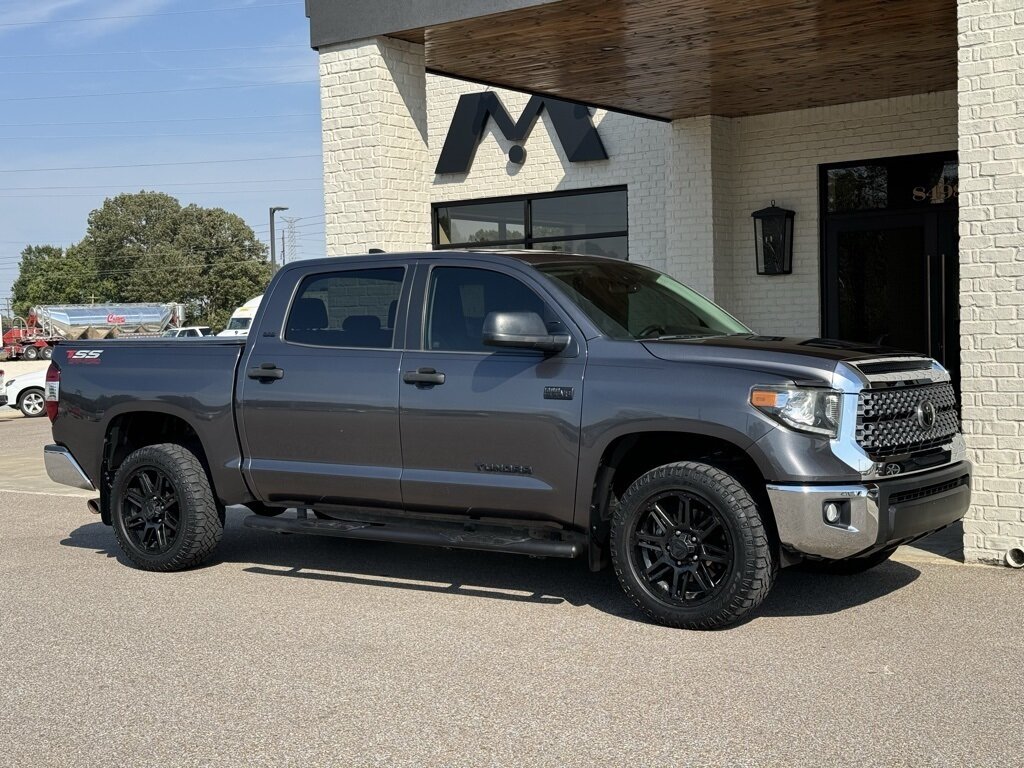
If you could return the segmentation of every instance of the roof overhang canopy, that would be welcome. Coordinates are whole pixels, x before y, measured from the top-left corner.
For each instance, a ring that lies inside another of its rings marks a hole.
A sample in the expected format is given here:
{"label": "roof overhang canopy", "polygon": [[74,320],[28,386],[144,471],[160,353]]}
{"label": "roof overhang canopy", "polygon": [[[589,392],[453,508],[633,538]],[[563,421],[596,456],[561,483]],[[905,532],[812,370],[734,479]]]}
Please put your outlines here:
{"label": "roof overhang canopy", "polygon": [[733,117],[900,96],[956,88],[957,38],[956,3],[952,0],[419,0],[415,3],[380,0],[307,0],[314,47],[382,34],[424,44],[428,71],[664,119],[712,114]]}

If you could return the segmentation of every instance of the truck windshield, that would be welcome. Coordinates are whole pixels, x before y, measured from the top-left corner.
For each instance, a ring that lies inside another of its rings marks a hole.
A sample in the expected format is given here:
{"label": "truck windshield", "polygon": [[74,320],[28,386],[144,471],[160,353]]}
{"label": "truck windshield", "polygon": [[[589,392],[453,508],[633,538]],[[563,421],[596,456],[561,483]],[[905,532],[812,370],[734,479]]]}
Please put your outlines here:
{"label": "truck windshield", "polygon": [[247,330],[250,326],[251,322],[251,318],[247,318],[231,317],[225,330]]}
{"label": "truck windshield", "polygon": [[596,262],[556,262],[537,265],[538,270],[549,277],[608,337],[623,340],[697,338],[727,335],[745,335],[753,332],[715,304],[667,275],[635,264]]}

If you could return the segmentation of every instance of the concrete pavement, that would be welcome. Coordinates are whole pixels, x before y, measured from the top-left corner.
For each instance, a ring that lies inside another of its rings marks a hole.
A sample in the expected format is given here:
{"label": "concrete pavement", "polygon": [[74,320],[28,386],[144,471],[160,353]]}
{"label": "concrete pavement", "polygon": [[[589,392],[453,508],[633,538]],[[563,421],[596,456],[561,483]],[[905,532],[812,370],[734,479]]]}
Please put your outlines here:
{"label": "concrete pavement", "polygon": [[[86,511],[81,498],[0,492],[0,765],[21,766],[644,766],[1017,765],[1024,745],[1018,684],[1024,664],[1022,574],[1005,569],[924,562],[892,562],[859,577],[821,578],[786,570],[761,610],[744,625],[710,634],[672,630],[645,623],[627,606],[611,573],[590,574],[582,563],[257,533],[240,527],[241,511],[232,509],[221,548],[211,565],[183,574],[151,574],[131,569],[120,560],[111,531]],[[35,441],[38,421],[0,425],[0,435]]]}

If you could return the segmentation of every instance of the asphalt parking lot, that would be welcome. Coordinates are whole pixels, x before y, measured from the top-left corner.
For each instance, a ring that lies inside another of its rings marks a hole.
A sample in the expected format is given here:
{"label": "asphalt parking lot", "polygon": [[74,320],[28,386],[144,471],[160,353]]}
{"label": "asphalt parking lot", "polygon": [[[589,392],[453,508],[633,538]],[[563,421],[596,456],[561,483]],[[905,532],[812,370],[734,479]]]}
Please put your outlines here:
{"label": "asphalt parking lot", "polygon": [[741,626],[709,634],[671,630],[645,623],[626,604],[611,573],[590,574],[581,563],[256,533],[241,527],[242,511],[230,510],[225,540],[211,565],[188,573],[150,574],[128,568],[118,556],[111,531],[85,509],[84,497],[47,484],[34,460],[48,436],[48,422],[17,417],[0,420],[0,648],[0,766],[282,766],[909,765],[1018,765],[1024,744],[1021,701],[1023,574],[911,553],[859,577],[821,578],[786,570],[758,614]]}

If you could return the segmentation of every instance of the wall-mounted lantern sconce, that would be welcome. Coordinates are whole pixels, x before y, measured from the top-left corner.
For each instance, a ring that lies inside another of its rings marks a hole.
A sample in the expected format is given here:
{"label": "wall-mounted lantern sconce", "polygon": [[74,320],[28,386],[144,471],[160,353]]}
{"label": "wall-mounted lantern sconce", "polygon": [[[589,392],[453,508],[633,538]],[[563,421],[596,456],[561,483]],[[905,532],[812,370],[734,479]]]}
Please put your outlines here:
{"label": "wall-mounted lantern sconce", "polygon": [[754,220],[757,275],[787,275],[792,273],[793,231],[795,212],[777,207],[772,199],[770,207],[755,211],[752,215]]}

